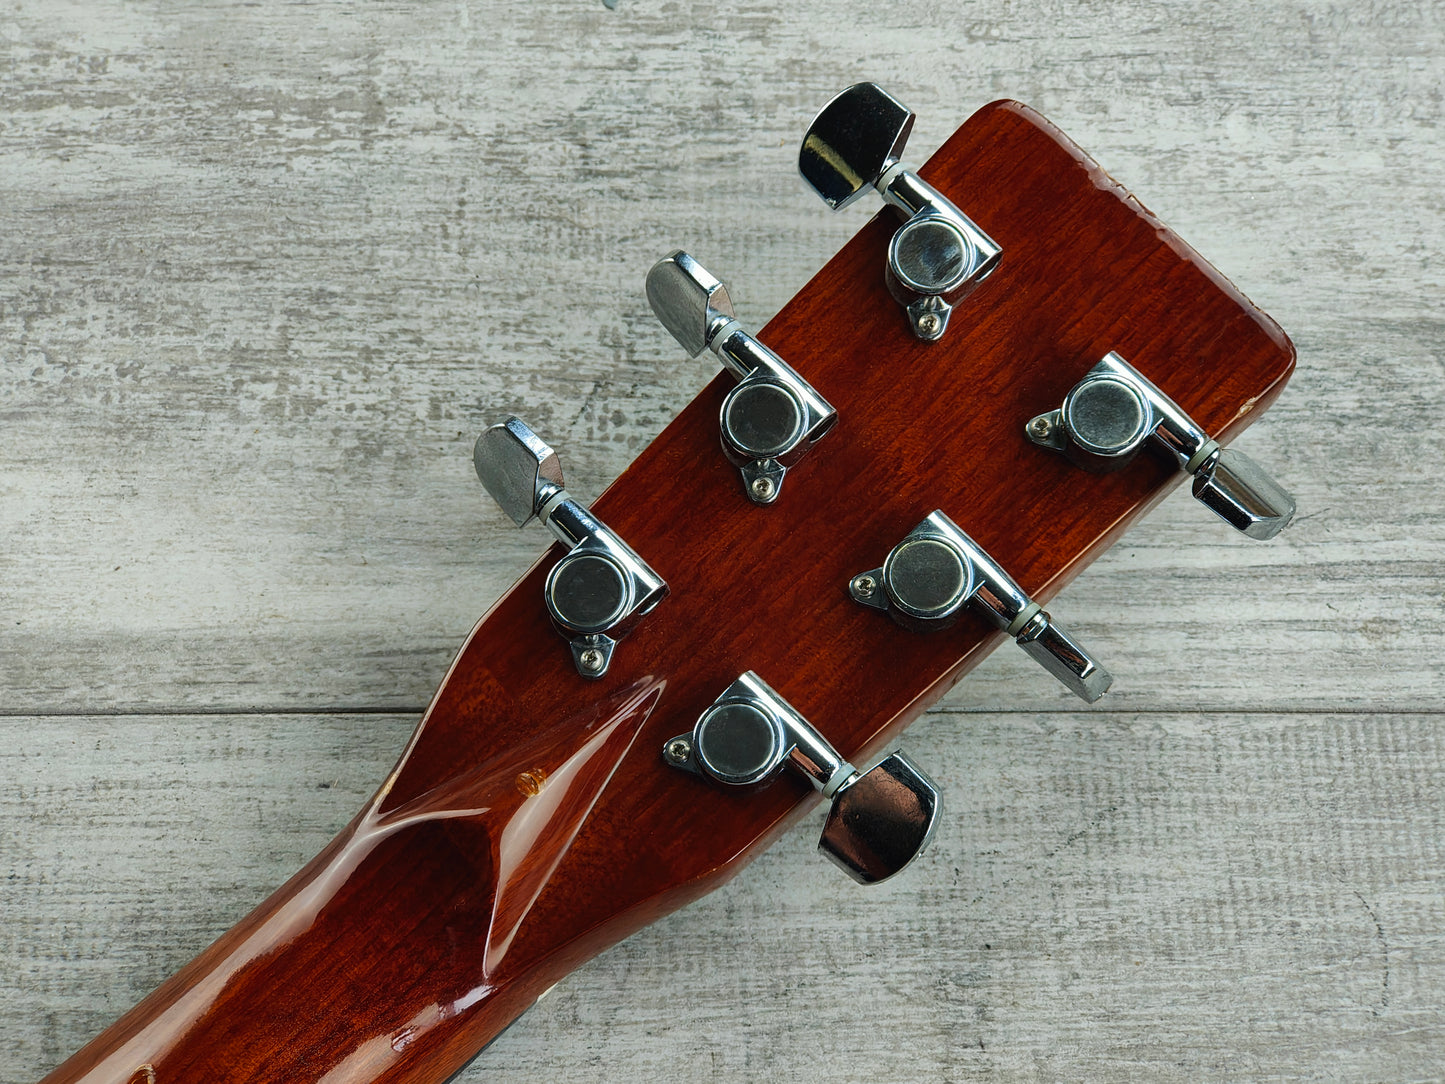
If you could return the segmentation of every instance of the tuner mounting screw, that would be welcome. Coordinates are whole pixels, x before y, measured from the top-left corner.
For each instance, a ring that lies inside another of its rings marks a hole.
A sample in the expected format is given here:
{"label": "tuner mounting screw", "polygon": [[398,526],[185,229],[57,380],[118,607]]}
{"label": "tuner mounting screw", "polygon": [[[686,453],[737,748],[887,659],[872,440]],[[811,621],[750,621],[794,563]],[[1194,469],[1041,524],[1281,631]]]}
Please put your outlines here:
{"label": "tuner mounting screw", "polygon": [[871,598],[877,590],[877,582],[871,575],[866,574],[855,577],[852,584],[853,593],[862,598]]}
{"label": "tuner mounting screw", "polygon": [[682,766],[687,764],[691,757],[691,743],[686,737],[678,737],[668,742],[664,749],[664,756],[672,764],[676,766]]}
{"label": "tuner mounting screw", "polygon": [[600,671],[604,665],[605,659],[603,652],[596,648],[589,648],[580,652],[578,656],[578,662],[582,669],[590,673],[595,673]]}
{"label": "tuner mounting screw", "polygon": [[1035,440],[1044,441],[1048,439],[1052,432],[1052,423],[1048,415],[1041,415],[1032,419],[1028,426],[1029,435]]}
{"label": "tuner mounting screw", "polygon": [[926,337],[933,337],[938,334],[941,324],[940,318],[935,313],[925,313],[918,318],[917,327],[920,334]]}
{"label": "tuner mounting screw", "polygon": [[756,500],[765,502],[770,500],[774,495],[777,486],[771,477],[757,477],[750,484],[750,492]]}

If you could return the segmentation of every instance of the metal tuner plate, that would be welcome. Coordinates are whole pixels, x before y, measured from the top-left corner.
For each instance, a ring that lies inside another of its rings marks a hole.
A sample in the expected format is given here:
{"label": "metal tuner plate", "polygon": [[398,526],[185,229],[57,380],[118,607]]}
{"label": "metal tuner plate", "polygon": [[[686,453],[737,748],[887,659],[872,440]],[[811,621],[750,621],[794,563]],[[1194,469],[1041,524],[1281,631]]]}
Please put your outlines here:
{"label": "metal tuner plate", "polygon": [[890,614],[900,625],[918,632],[949,626],[966,606],[1014,638],[1019,646],[1073,693],[1090,703],[1099,699],[1112,683],[1112,675],[1070,634],[1061,628],[978,544],[941,511],[935,510],[892,549],[881,567],[855,575],[847,587],[854,601]]}
{"label": "metal tuner plate", "polygon": [[569,642],[575,667],[583,677],[600,678],[608,672],[616,643],[667,595],[667,585],[627,544],[566,492],[557,454],[519,419],[512,417],[480,434],[474,450],[475,469],[486,490],[519,526],[540,517],[547,529],[569,549],[549,573],[544,588],[544,602],[554,626]]}
{"label": "metal tuner plate", "polygon": [[904,308],[916,338],[934,342],[944,335],[954,307],[997,267],[1002,248],[940,192],[921,179],[900,157],[916,116],[875,84],[862,83],[849,87],[824,106],[805,134],[799,153],[799,170],[805,181],[834,211],[849,205],[871,186],[906,219],[890,241],[884,273],[889,291]]}
{"label": "metal tuner plate", "polygon": [[1112,472],[1128,465],[1147,442],[1170,454],[1180,469],[1193,477],[1193,495],[1246,537],[1263,540],[1274,537],[1288,524],[1296,509],[1295,498],[1249,457],[1232,449],[1223,449],[1157,386],[1115,352],[1107,353],[1068,393],[1059,409],[1029,419],[1024,433],[1035,444],[1061,453],[1077,466],[1096,473]]}
{"label": "metal tuner plate", "polygon": [[659,261],[647,274],[646,289],[650,304],[658,318],[691,357],[710,347],[738,382],[722,403],[719,420],[721,444],[728,459],[738,468],[749,500],[764,506],[777,500],[785,474],[833,427],[837,412],[785,361],[762,344],[735,319],[727,287],[686,252],[679,250]]}
{"label": "metal tuner plate", "polygon": [[877,883],[900,871],[928,846],[937,823],[939,797],[936,785],[903,752],[894,752],[865,772],[859,772],[796,710],[751,670],[738,677],[700,716],[691,734],[679,735],[664,744],[663,759],[672,766],[732,788],[763,784],[789,765],[832,801],[818,848],[858,883]]}

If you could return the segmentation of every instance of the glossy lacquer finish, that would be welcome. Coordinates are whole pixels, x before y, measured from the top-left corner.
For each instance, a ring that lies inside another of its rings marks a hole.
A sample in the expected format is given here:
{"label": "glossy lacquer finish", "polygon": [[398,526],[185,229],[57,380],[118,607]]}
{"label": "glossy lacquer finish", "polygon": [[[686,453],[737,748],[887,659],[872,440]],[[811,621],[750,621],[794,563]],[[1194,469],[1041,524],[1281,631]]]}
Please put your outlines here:
{"label": "glossy lacquer finish", "polygon": [[1024,439],[1023,422],[1052,407],[1107,350],[1118,350],[1212,434],[1226,442],[1278,394],[1293,365],[1292,348],[1280,330],[1044,120],[1017,103],[995,103],[976,114],[920,171],[1004,247],[1000,267],[957,310],[942,343],[918,342],[883,283],[884,253],[897,216],[884,210],[759,335],[839,410],[838,426],[792,474],[777,504],[763,509],[747,501],[716,441],[716,413],[732,379],[717,378],[594,505],[667,581],[673,593],[622,643],[604,680],[580,679],[541,607],[541,583],[560,551],[549,552],[485,617],[466,644],[399,764],[370,806],[324,852],[246,920],[47,1079],[51,1081],[444,1081],[569,969],[648,922],[717,886],[816,801],[806,781],[784,774],[751,793],[722,788],[665,766],[659,751],[740,674],[752,668],[855,763],[864,763],[1002,638],[971,615],[946,633],[917,636],[849,600],[846,584],[934,509],[943,509],[1035,597],[1045,601],[1181,478],[1162,457],[1110,476],[1089,476]]}

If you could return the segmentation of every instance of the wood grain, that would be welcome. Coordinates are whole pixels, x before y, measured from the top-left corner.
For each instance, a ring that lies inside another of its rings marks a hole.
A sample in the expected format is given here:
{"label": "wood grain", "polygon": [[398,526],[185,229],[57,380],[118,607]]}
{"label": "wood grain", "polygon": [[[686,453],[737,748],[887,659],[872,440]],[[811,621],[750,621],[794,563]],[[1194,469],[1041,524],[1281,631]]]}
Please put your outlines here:
{"label": "wood grain", "polygon": [[[708,378],[652,324],[639,284],[653,257],[681,243],[732,281],[745,320],[758,327],[862,221],[816,207],[791,174],[800,119],[852,78],[877,77],[922,114],[912,151],[920,159],[975,106],[1006,93],[1041,108],[1292,332],[1302,359],[1288,395],[1241,444],[1294,486],[1302,518],[1272,547],[1225,538],[1181,494],[1071,587],[1060,604],[1120,676],[1105,712],[1065,712],[1024,661],[999,652],[908,740],[946,784],[953,831],[914,881],[866,898],[811,857],[811,832],[796,834],[716,896],[605,956],[545,999],[463,1079],[794,1076],[798,1079],[1309,1076],[1433,1078],[1441,1061],[1438,753],[1432,721],[1441,693],[1440,272],[1440,13],[1414,5],[1221,4],[1191,12],[1132,5],[898,5],[841,19],[824,5],[620,4],[618,10],[494,5],[16,7],[0,21],[3,139],[0,485],[0,676],[15,785],[4,847],[5,1079],[33,1080],[261,899],[344,821],[383,772],[469,625],[538,551],[468,493],[467,443],[483,422],[521,408],[560,446],[579,494],[598,493]],[[355,781],[346,802],[316,811],[323,764]],[[1392,964],[1389,1003],[1369,999],[1385,938]],[[223,839],[230,860],[186,845],[186,827]],[[1009,887],[978,900],[983,870]]]}

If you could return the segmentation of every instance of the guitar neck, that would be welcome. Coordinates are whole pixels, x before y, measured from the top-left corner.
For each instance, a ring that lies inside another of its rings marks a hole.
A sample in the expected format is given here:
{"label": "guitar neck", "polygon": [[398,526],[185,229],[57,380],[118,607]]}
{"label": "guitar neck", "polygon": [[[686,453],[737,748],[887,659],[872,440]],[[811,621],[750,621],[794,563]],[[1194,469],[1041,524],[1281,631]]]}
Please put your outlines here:
{"label": "guitar neck", "polygon": [[517,746],[445,786],[400,803],[390,802],[395,776],[326,849],[233,929],[48,1077],[46,1082],[318,1080],[439,1081],[449,1077],[579,961],[575,952],[529,957],[522,966],[510,966],[509,955],[519,926],[656,703],[656,689],[639,688],[613,699],[608,709],[578,723],[578,748],[562,759],[553,747]]}

